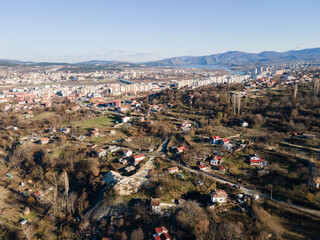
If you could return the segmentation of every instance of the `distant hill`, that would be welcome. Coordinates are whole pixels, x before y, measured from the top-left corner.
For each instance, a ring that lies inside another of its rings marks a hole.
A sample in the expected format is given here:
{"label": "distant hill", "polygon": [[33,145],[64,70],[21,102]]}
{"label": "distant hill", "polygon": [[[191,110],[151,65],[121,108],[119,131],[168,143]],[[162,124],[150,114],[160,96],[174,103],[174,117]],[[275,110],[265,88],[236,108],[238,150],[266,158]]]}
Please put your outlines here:
{"label": "distant hill", "polygon": [[95,64],[104,65],[108,65],[116,62],[118,61],[113,61],[97,60],[89,60],[91,61],[80,62],[75,64],[84,65],[97,65]]}
{"label": "distant hill", "polygon": [[4,65],[8,64],[9,65],[13,65],[11,64],[16,65],[21,65],[26,64],[33,63],[35,62],[27,61],[27,62],[15,60],[5,59],[0,59],[0,64]]}
{"label": "distant hill", "polygon": [[[320,48],[309,48],[311,49],[293,50],[284,52],[266,51],[259,53],[248,53],[240,51],[230,51],[223,53],[197,57],[191,56],[177,57],[169,58],[157,61],[142,63],[147,66],[173,66],[196,65],[216,65],[225,66],[246,64],[263,63],[291,62],[298,61],[320,61]],[[81,65],[92,66],[97,65],[103,67],[136,67],[142,65],[137,63],[123,62],[119,61],[95,60],[86,61],[72,64],[68,63],[58,63],[44,62],[40,63],[30,62],[26,62],[14,60],[0,59],[0,65],[23,65],[28,64],[40,66],[53,65]]]}
{"label": "distant hill", "polygon": [[114,61],[95,60],[94,60],[89,61],[83,62],[82,62],[74,64],[72,65],[83,65],[88,66],[92,65],[104,67],[135,67],[139,66],[139,64],[127,62],[117,61],[114,60]]}
{"label": "distant hill", "polygon": [[283,52],[267,51],[262,52],[257,54],[253,53],[249,53],[238,51],[229,51],[224,53],[205,56],[193,57],[175,57],[157,61],[144,63],[149,66],[172,66],[195,65],[233,65],[254,63],[273,62],[281,62],[304,61],[320,61],[320,48],[313,48],[311,49],[295,50]]}

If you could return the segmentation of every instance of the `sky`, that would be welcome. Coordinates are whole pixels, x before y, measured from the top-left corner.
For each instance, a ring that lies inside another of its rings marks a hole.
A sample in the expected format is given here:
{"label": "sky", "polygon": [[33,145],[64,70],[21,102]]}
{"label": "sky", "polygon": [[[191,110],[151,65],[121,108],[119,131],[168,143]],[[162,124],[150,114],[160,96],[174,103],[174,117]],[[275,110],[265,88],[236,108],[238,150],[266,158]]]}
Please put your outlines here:
{"label": "sky", "polygon": [[76,62],[91,60],[113,60],[137,62],[149,61],[180,56],[200,56],[236,50],[248,52],[275,51],[283,51],[307,48],[320,47],[320,0],[314,0],[142,0],[0,0],[0,59],[11,59],[27,61]]}

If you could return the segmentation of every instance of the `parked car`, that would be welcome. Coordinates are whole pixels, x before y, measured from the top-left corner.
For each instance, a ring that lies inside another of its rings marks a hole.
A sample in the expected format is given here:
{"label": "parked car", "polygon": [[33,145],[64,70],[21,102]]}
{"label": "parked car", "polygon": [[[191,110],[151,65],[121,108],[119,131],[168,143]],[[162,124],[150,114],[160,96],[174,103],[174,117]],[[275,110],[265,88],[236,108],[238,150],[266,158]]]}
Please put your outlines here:
{"label": "parked car", "polygon": [[28,220],[26,219],[24,219],[20,221],[21,226],[22,225],[26,225],[24,224],[28,223]]}

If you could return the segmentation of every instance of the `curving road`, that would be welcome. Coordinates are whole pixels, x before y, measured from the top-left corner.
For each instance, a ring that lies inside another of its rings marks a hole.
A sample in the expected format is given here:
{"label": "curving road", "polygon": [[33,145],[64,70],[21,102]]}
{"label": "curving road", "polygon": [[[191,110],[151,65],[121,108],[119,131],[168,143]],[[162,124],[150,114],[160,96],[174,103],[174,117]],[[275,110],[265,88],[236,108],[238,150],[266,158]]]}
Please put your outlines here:
{"label": "curving road", "polygon": [[[259,197],[271,200],[277,202],[281,203],[287,206],[304,212],[313,215],[317,217],[320,217],[320,211],[313,209],[311,209],[294,204],[278,199],[274,198],[271,199],[271,197],[267,195],[263,194],[256,190],[241,186],[240,190],[242,190],[244,194],[253,196],[255,195],[259,195]],[[195,174],[203,173],[204,174],[208,177],[220,183],[224,184],[228,183],[232,185],[236,185],[237,184],[229,180],[225,180],[221,177],[208,172],[195,170],[189,167],[186,167],[181,165],[177,162],[169,158],[165,153],[164,149],[162,147],[162,153],[163,151],[162,157],[163,157],[172,163],[180,166],[182,169]]]}

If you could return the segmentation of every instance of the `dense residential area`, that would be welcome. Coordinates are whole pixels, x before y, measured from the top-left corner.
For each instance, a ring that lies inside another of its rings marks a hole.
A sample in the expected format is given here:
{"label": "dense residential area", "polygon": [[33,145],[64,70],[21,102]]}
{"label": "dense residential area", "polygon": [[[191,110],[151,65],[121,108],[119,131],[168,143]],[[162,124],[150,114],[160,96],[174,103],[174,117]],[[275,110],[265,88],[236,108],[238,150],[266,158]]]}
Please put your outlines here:
{"label": "dense residential area", "polygon": [[[20,75],[15,70],[4,67],[0,76],[16,76],[20,79],[30,79],[48,76],[59,76],[56,83],[21,86],[21,84],[40,84],[35,82],[3,83],[0,92],[0,239],[130,239],[134,240],[155,239],[318,239],[320,227],[320,102],[318,66],[303,64],[283,64],[244,68],[241,75],[229,75],[223,70],[212,71],[196,69],[137,68],[113,71],[114,77],[106,71],[102,79],[115,78],[111,84],[100,83],[89,85],[79,81],[79,75],[68,72],[43,73],[39,75]],[[153,78],[148,83],[138,83],[141,78]],[[97,72],[82,76],[101,77]],[[62,76],[74,83],[63,83]],[[153,87],[147,88],[136,88],[141,85]],[[109,90],[117,86],[123,86],[113,91]],[[187,73],[191,78],[185,79]]]}

